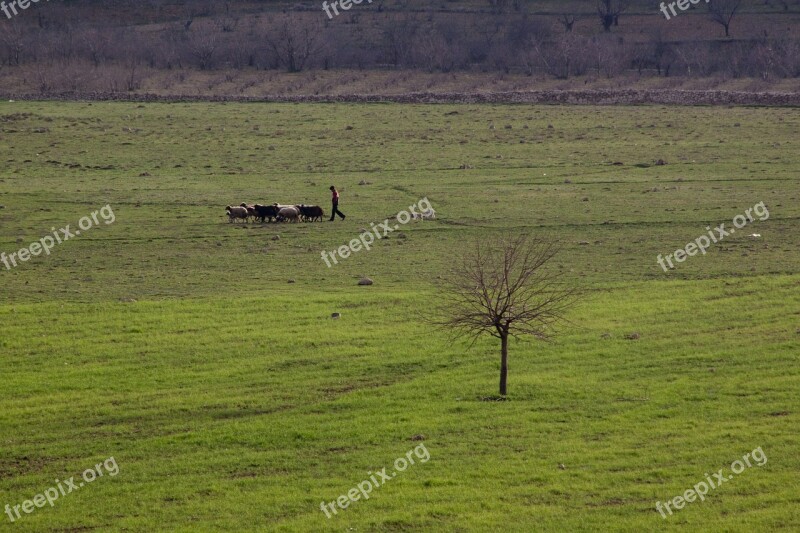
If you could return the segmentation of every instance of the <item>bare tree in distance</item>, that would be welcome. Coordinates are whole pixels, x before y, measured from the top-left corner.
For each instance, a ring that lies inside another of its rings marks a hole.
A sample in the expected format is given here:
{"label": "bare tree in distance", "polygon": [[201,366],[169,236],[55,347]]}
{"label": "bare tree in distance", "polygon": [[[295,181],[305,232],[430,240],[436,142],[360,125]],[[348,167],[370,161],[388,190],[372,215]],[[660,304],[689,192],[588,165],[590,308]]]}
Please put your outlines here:
{"label": "bare tree in distance", "polygon": [[576,16],[569,14],[562,14],[558,22],[564,27],[566,33],[572,32],[574,24],[576,20]]}
{"label": "bare tree in distance", "polygon": [[319,41],[321,37],[321,29],[318,24],[299,19],[293,20],[288,16],[284,15],[277,23],[271,32],[266,35],[267,43],[280,64],[290,73],[302,72],[308,61],[320,53],[324,45]]}
{"label": "bare tree in distance", "polygon": [[732,20],[739,8],[742,0],[713,0],[708,5],[710,17],[713,21],[723,26],[725,30],[725,36],[730,37],[729,31],[730,25]]}
{"label": "bare tree in distance", "polygon": [[605,31],[610,31],[612,26],[617,26],[620,14],[626,10],[629,4],[629,0],[596,0],[597,4],[597,10],[602,24]]}
{"label": "bare tree in distance", "polygon": [[192,32],[189,42],[189,49],[192,55],[197,61],[198,66],[200,70],[206,70],[212,68],[214,55],[217,49],[218,45],[217,37],[213,32]]}
{"label": "bare tree in distance", "polygon": [[500,339],[501,355],[499,395],[507,395],[508,347],[510,337],[532,336],[538,340],[549,341],[556,334],[555,325],[565,321],[565,312],[575,304],[582,294],[578,289],[566,287],[558,283],[559,273],[545,267],[558,251],[556,245],[551,241],[521,236],[503,238],[489,244],[477,243],[459,258],[443,285],[444,291],[443,302],[437,314],[430,322],[450,332],[453,336],[470,338],[473,344],[484,334]]}

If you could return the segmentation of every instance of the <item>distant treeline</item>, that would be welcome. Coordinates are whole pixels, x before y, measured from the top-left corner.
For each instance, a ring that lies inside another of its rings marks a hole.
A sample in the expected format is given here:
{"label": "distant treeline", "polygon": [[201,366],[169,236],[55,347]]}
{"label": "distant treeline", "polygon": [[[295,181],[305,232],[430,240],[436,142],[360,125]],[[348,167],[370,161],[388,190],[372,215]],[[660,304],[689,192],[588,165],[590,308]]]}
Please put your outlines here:
{"label": "distant treeline", "polygon": [[[416,69],[432,72],[472,71],[533,74],[563,79],[589,74],[612,78],[631,71],[647,76],[789,78],[800,76],[800,31],[790,31],[798,15],[781,15],[785,31],[724,36],[721,26],[717,36],[703,39],[665,39],[659,26],[681,23],[680,17],[668,22],[659,18],[655,1],[648,28],[633,28],[626,1],[597,0],[597,14],[529,14],[530,3],[487,1],[483,11],[454,9],[454,2],[443,2],[451,11],[386,8],[378,1],[355,6],[329,21],[319,5],[306,3],[289,10],[258,9],[265,2],[170,2],[153,0],[139,3],[107,2],[103,8],[68,2],[40,4],[12,20],[0,20],[0,64],[7,72],[17,67],[32,67],[33,84],[40,90],[82,90],[94,71],[91,87],[114,91],[138,90],[144,70],[280,70],[295,72],[313,69]],[[775,10],[796,9],[795,0],[776,2]],[[101,75],[112,67],[119,75]],[[734,9],[733,16],[746,17]]]}

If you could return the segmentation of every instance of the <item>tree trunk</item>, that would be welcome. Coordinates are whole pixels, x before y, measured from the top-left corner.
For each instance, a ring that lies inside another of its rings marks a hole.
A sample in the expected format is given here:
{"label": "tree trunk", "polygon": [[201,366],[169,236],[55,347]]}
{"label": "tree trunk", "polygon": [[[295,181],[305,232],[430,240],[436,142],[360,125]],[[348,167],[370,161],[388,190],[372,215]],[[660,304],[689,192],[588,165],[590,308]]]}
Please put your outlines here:
{"label": "tree trunk", "polygon": [[507,393],[507,376],[508,370],[507,366],[508,352],[508,333],[506,332],[501,335],[501,358],[500,381],[500,390],[499,394],[504,397]]}

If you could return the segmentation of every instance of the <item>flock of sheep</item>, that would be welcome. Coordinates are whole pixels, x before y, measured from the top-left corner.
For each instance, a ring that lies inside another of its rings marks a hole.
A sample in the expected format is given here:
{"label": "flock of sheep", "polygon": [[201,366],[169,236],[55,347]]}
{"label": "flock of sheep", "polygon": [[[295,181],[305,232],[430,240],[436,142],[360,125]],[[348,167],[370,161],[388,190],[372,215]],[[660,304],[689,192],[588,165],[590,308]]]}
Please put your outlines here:
{"label": "flock of sheep", "polygon": [[259,204],[249,205],[243,203],[238,206],[227,206],[226,211],[230,223],[241,219],[245,222],[260,220],[260,222],[281,222],[322,221],[324,214],[323,209],[318,206],[301,204],[297,205],[284,205],[276,203],[272,205],[263,205]]}

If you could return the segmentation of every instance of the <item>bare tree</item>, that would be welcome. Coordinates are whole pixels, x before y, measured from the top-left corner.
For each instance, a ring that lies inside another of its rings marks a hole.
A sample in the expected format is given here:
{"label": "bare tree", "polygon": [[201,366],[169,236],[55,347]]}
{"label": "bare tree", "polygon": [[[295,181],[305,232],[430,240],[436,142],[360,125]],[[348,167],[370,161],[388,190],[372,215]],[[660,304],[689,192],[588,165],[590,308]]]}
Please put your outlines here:
{"label": "bare tree", "polygon": [[711,20],[723,26],[725,30],[725,36],[728,37],[730,25],[732,20],[739,8],[742,0],[714,0],[708,4],[709,12]]}
{"label": "bare tree", "polygon": [[393,66],[398,67],[405,65],[410,59],[419,26],[419,22],[415,16],[406,15],[404,18],[391,21],[387,23],[383,29],[383,41],[386,55],[389,61]]}
{"label": "bare tree", "polygon": [[189,48],[191,53],[197,61],[200,70],[206,70],[212,68],[213,64],[213,58],[218,46],[216,35],[210,32],[193,32],[189,40]]}
{"label": "bare tree", "polygon": [[612,26],[618,26],[619,19],[620,14],[626,10],[629,4],[629,0],[596,0],[598,14],[605,31],[610,31]]}
{"label": "bare tree", "polygon": [[481,336],[487,334],[501,340],[501,358],[499,393],[504,397],[507,393],[508,357],[509,337],[517,338],[529,335],[548,342],[556,332],[553,326],[565,320],[565,312],[577,301],[580,293],[575,289],[565,288],[557,283],[558,274],[544,267],[558,251],[552,242],[522,236],[515,238],[507,237],[488,245],[477,243],[471,251],[460,258],[444,285],[445,293],[440,316],[429,320],[455,335],[471,338],[473,343]]}
{"label": "bare tree", "polygon": [[576,20],[576,16],[569,14],[562,14],[559,19],[559,23],[564,27],[565,32],[572,32],[574,24]]}
{"label": "bare tree", "polygon": [[86,29],[82,34],[82,38],[88,54],[96,69],[106,60],[111,44],[111,40],[109,36],[101,30],[95,29]]}
{"label": "bare tree", "polygon": [[266,41],[279,63],[289,72],[294,73],[302,71],[309,60],[319,54],[324,48],[320,41],[322,30],[319,25],[302,19],[292,19],[285,15],[266,37]]}
{"label": "bare tree", "polygon": [[25,49],[24,44],[25,38],[25,34],[20,25],[15,20],[10,23],[10,28],[4,28],[3,34],[0,34],[0,40],[5,45],[8,65],[20,65],[23,52]]}

